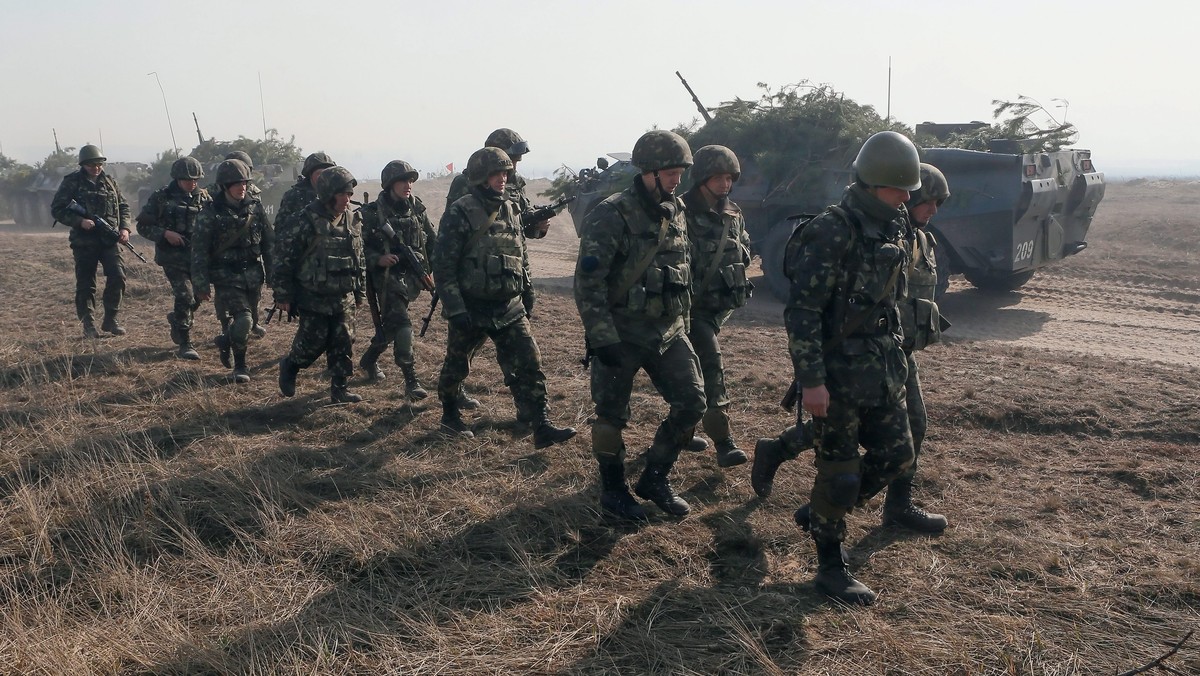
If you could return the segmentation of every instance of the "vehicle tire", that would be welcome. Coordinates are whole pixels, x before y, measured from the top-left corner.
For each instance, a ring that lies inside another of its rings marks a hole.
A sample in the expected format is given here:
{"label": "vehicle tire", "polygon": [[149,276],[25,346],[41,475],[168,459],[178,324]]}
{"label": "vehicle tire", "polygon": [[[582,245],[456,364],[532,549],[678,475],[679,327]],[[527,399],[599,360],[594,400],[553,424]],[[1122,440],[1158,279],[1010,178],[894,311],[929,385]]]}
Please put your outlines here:
{"label": "vehicle tire", "polygon": [[762,241],[759,250],[764,277],[769,290],[775,298],[786,303],[790,293],[790,282],[784,273],[784,262],[786,245],[792,232],[792,225],[790,221],[781,221],[774,226]]}
{"label": "vehicle tire", "polygon": [[1013,273],[979,272],[965,271],[964,275],[971,284],[982,291],[990,293],[1005,293],[1015,291],[1031,280],[1035,273],[1034,269],[1021,272]]}

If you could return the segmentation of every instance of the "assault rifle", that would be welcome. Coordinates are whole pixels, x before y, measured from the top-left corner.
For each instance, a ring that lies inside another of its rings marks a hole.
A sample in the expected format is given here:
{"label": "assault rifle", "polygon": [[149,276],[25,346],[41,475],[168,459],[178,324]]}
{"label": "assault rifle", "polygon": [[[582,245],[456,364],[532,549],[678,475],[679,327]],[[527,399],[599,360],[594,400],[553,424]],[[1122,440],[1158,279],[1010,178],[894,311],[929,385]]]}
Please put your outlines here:
{"label": "assault rifle", "polygon": [[[67,211],[74,213],[85,219],[92,220],[99,231],[102,241],[108,244],[115,244],[120,243],[120,230],[101,217],[89,214],[84,206],[72,199],[66,207]],[[143,263],[150,262],[128,241],[121,243]]]}
{"label": "assault rifle", "polygon": [[432,302],[429,310],[422,321],[422,326],[418,336],[423,338],[426,333],[437,307],[439,299],[438,295],[435,290],[432,294]]}
{"label": "assault rifle", "polygon": [[[263,323],[268,325],[278,310],[277,304],[273,304],[272,307],[267,310]],[[290,323],[299,315],[295,308],[294,304],[289,310],[286,316],[286,321]]]}
{"label": "assault rifle", "polygon": [[380,227],[380,231],[391,241],[399,245],[398,253],[409,271],[418,281],[424,290],[435,295],[435,286],[432,276],[426,272],[422,263],[412,248],[402,240],[398,238],[390,223],[384,221]]}
{"label": "assault rifle", "polygon": [[571,202],[578,198],[573,195],[563,197],[549,205],[532,207],[530,211],[525,212],[522,216],[522,221],[523,225],[531,225],[549,220],[558,214]]}

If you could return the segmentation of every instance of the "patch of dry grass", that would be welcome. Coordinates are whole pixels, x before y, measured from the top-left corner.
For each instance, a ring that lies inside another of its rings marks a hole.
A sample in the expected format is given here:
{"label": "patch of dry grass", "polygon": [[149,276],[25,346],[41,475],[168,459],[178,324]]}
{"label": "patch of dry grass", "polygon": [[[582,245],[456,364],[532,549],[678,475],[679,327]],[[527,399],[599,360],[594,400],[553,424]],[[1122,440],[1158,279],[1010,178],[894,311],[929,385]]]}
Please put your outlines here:
{"label": "patch of dry grass", "polygon": [[[569,296],[546,292],[534,325],[546,363],[555,418],[582,428],[576,441],[539,452],[513,423],[514,411],[489,348],[477,357],[468,389],[483,402],[473,441],[447,441],[436,434],[438,405],[409,406],[395,381],[357,388],[368,400],[354,406],[328,406],[328,383],[314,368],[302,373],[297,398],[281,399],[275,389],[275,361],[285,352],[292,326],[276,325],[249,349],[254,381],[244,388],[231,384],[207,342],[197,364],[172,359],[164,318],[169,302],[158,268],[132,263],[125,338],[83,342],[70,309],[71,276],[65,240],[2,235],[0,245],[13,253],[0,275],[0,673],[624,673],[1047,674],[1112,673],[1148,662],[1200,621],[1200,430],[1194,372],[963,343],[940,346],[922,360],[931,424],[916,495],[954,524],[942,537],[920,537],[881,527],[875,506],[850,517],[851,562],[856,574],[883,593],[878,606],[868,610],[833,607],[812,591],[813,548],[790,521],[812,482],[808,459],[783,467],[770,501],[753,499],[746,466],[720,471],[710,454],[685,454],[673,477],[695,512],[679,523],[658,515],[641,529],[615,525],[598,513],[594,465],[587,448],[588,381],[577,365],[582,335]],[[789,369],[780,328],[736,321],[724,334],[738,439],[746,446],[788,423],[777,406]],[[632,455],[648,444],[664,406],[641,379],[626,440]],[[419,373],[433,380],[445,334],[439,319],[417,349]],[[1191,644],[1169,662],[1182,673],[1200,673],[1200,648]],[[215,323],[207,306],[197,320],[207,340]]]}

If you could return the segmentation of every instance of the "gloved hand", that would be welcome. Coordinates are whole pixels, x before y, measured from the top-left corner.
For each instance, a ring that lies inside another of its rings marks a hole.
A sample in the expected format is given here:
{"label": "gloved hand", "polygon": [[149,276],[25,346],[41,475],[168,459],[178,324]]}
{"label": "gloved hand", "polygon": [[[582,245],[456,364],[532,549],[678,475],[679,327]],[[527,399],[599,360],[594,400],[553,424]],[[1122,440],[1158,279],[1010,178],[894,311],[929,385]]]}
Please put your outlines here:
{"label": "gloved hand", "polygon": [[660,215],[668,220],[672,220],[675,216],[677,211],[677,203],[673,200],[662,202],[658,205],[659,207]]}
{"label": "gloved hand", "polygon": [[611,344],[593,349],[593,354],[604,366],[612,368],[619,368],[622,364],[622,352],[619,344]]}
{"label": "gloved hand", "polygon": [[472,325],[469,314],[464,312],[448,317],[447,323],[457,331],[466,331],[471,329]]}
{"label": "gloved hand", "polygon": [[531,317],[534,306],[535,305],[536,295],[532,289],[524,293],[522,300],[525,311],[526,317]]}

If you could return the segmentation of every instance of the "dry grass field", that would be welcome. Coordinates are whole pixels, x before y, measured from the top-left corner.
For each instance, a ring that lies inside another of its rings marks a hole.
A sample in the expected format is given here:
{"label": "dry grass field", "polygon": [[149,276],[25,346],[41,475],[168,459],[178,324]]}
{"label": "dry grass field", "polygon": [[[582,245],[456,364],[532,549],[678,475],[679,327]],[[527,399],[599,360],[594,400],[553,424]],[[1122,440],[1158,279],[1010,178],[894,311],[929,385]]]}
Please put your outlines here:
{"label": "dry grass field", "polygon": [[[394,365],[385,384],[354,383],[363,404],[329,406],[327,378],[315,367],[302,373],[296,398],[283,399],[276,390],[276,366],[295,326],[275,323],[249,349],[253,382],[236,386],[217,362],[211,303],[198,312],[202,362],[175,360],[165,321],[171,295],[159,268],[128,259],[127,337],[85,341],[73,315],[71,259],[64,234],[0,232],[0,673],[819,674],[1113,674],[1148,664],[1200,623],[1200,186],[1180,181],[1112,184],[1083,254],[1041,274],[1021,293],[989,299],[955,279],[945,305],[954,337],[921,356],[931,426],[916,490],[919,501],[949,517],[952,528],[935,538],[880,527],[879,501],[849,517],[851,568],[882,595],[868,610],[835,606],[813,592],[813,544],[791,521],[814,476],[807,459],[783,466],[770,500],[755,499],[745,466],[720,471],[710,453],[683,455],[672,477],[694,512],[679,522],[656,511],[642,528],[614,524],[598,512],[595,467],[588,450],[589,382],[581,368],[582,332],[568,288],[574,235],[565,217],[532,250],[541,293],[534,321],[548,376],[554,418],[582,431],[572,442],[538,452],[520,431],[490,347],[477,356],[468,389],[484,406],[466,415],[477,437],[448,442],[437,433],[438,405],[407,403]],[[737,436],[745,448],[789,423],[777,404],[790,375],[779,304],[761,294],[723,333]],[[644,378],[639,380],[626,439],[632,459],[647,446],[665,407]],[[427,383],[435,380],[446,330],[440,317],[417,346],[418,371]],[[1165,662],[1178,673],[1200,674],[1200,637]],[[417,183],[437,220],[447,180]],[[360,342],[372,330],[364,308],[358,320]]]}

